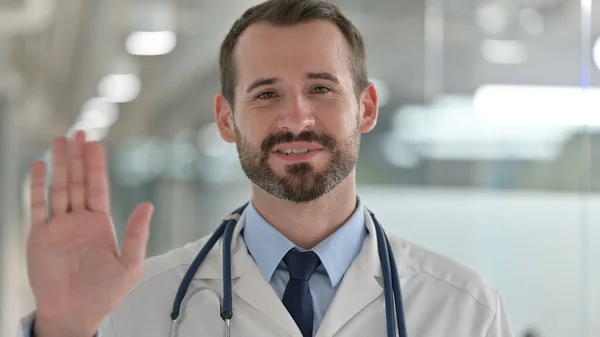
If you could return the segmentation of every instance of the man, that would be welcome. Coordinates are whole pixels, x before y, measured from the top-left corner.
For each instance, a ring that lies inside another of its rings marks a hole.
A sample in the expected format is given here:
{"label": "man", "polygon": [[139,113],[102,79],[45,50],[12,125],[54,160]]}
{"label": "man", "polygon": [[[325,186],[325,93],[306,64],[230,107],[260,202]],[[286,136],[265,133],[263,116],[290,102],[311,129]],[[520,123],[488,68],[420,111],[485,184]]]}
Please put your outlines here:
{"label": "man", "polygon": [[[222,139],[236,143],[241,164],[252,185],[252,198],[235,228],[232,246],[233,311],[232,336],[384,336],[386,331],[384,292],[373,221],[356,195],[355,168],[359,152],[360,134],[374,129],[378,114],[377,92],[367,78],[364,46],[360,33],[334,6],[317,0],[271,0],[250,9],[236,22],[222,44],[220,58],[222,88],[215,100],[215,116]],[[86,142],[84,133],[78,133],[70,144],[62,137],[53,143],[53,182],[50,193],[52,216],[47,219],[44,192],[45,165],[40,162],[33,164],[31,189],[33,226],[28,241],[28,265],[31,284],[38,310],[23,320],[23,335],[50,337],[89,336],[148,337],[169,335],[173,300],[185,273],[207,238],[144,262],[152,204],[141,204],[133,213],[127,227],[123,251],[119,252],[111,222],[104,154],[101,144]],[[478,274],[448,259],[390,234],[401,282],[408,335],[422,337],[511,336],[509,321],[498,292]],[[223,282],[221,250],[215,246],[193,277],[181,314],[183,319],[176,329],[179,336],[222,336],[224,331],[220,311]]]}

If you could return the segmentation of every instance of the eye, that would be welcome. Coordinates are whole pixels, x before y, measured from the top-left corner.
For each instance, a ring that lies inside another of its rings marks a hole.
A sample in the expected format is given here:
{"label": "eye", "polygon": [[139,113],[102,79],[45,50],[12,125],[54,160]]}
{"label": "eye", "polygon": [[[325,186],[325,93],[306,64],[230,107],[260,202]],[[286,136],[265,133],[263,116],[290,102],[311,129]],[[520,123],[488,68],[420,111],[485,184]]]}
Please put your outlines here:
{"label": "eye", "polygon": [[274,92],[270,91],[266,91],[268,92],[263,92],[258,95],[257,98],[260,99],[268,99],[272,98],[276,96]]}
{"label": "eye", "polygon": [[329,88],[323,86],[320,86],[316,87],[312,90],[318,94],[325,94],[331,91]]}

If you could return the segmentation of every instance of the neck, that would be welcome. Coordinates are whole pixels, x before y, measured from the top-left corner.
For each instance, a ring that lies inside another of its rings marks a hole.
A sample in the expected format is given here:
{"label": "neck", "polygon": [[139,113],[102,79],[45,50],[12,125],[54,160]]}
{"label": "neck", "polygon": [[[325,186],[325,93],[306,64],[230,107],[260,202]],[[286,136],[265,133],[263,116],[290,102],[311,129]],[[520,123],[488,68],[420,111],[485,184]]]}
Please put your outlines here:
{"label": "neck", "polygon": [[254,207],[264,219],[297,246],[308,250],[313,248],[343,225],[353,214],[357,205],[355,181],[355,175],[353,171],[349,176],[328,193],[316,200],[306,203],[299,204],[283,200],[273,196],[253,184],[252,189],[252,198]]}

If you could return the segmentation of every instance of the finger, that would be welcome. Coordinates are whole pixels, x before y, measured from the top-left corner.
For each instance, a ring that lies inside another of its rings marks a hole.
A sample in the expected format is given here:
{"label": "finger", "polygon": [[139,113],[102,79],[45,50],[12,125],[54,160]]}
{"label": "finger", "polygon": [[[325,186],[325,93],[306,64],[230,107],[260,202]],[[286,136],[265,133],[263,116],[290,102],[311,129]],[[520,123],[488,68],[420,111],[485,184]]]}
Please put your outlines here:
{"label": "finger", "polygon": [[88,209],[92,211],[106,213],[110,213],[109,194],[105,154],[102,145],[96,142],[91,142],[84,145],[83,157],[85,163],[86,191],[86,204]]}
{"label": "finger", "polygon": [[86,205],[85,200],[85,168],[83,156],[83,148],[85,144],[85,133],[82,131],[78,131],[75,135],[74,139],[71,142],[71,154],[69,162],[68,188],[69,196],[69,204],[71,210],[84,210]]}
{"label": "finger", "polygon": [[40,225],[46,222],[47,210],[46,195],[45,183],[46,185],[46,164],[42,161],[37,161],[31,166],[30,181],[30,210],[32,226]]}
{"label": "finger", "polygon": [[143,203],[135,209],[131,216],[126,229],[123,250],[121,257],[121,261],[128,269],[133,270],[138,269],[143,266],[146,254],[146,250],[149,234],[149,226],[154,208],[152,204],[148,203]]}
{"label": "finger", "polygon": [[51,202],[53,215],[67,212],[68,208],[68,174],[67,151],[67,141],[65,137],[58,137],[53,143],[53,149],[52,153],[53,161],[53,167],[51,189]]}

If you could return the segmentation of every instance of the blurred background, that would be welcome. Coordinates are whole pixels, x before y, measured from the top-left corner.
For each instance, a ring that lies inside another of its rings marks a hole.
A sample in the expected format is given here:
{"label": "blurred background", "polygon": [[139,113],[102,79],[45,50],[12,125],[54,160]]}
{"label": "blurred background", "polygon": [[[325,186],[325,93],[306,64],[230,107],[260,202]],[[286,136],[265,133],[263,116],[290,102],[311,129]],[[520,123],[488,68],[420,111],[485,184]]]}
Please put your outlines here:
{"label": "blurred background", "polygon": [[[600,337],[600,156],[600,0],[341,0],[335,1],[362,31],[367,45],[369,74],[382,99],[380,120],[374,132],[364,135],[358,170],[359,193],[390,231],[450,256],[484,274],[500,290],[508,308],[516,336],[561,337]],[[148,255],[158,255],[209,233],[224,215],[249,198],[249,185],[239,165],[235,146],[222,142],[213,123],[213,98],[218,88],[218,46],[235,19],[259,0],[0,0],[0,336],[14,336],[19,318],[34,309],[27,279],[24,242],[29,229],[27,184],[29,164],[36,159],[47,159],[51,138],[84,128],[90,138],[102,141],[109,149],[115,229],[121,240],[128,215],[139,202],[152,201],[155,205]]]}

